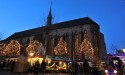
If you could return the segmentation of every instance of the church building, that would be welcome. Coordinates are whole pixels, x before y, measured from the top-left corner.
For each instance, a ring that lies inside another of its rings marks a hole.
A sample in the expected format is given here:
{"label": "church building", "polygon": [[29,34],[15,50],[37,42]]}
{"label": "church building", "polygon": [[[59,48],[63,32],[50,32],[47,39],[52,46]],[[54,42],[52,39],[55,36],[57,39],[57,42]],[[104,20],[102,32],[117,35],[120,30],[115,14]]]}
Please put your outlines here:
{"label": "church building", "polygon": [[22,55],[27,57],[30,53],[34,53],[35,56],[39,55],[44,56],[49,55],[62,57],[66,57],[72,59],[70,60],[74,60],[93,59],[94,56],[99,58],[102,59],[103,59],[106,54],[106,47],[105,43],[104,34],[100,32],[100,27],[98,24],[88,17],[81,18],[67,21],[58,23],[52,24],[52,18],[53,20],[51,9],[50,10],[47,19],[47,24],[44,26],[36,28],[23,31],[19,32],[17,32],[13,34],[4,40],[3,39],[0,43],[0,55],[9,56],[18,56]]}

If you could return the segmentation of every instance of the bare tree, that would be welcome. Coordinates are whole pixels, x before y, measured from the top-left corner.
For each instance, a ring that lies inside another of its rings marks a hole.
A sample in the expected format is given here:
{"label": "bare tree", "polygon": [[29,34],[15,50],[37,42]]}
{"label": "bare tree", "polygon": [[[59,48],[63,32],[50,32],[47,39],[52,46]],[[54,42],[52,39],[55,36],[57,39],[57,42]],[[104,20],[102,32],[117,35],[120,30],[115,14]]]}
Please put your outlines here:
{"label": "bare tree", "polygon": [[116,52],[117,48],[117,46],[113,44],[111,46],[111,52],[114,53]]}
{"label": "bare tree", "polygon": [[[41,19],[40,17],[40,24],[36,26],[40,27],[43,26],[47,24],[47,16],[45,16],[44,12]],[[56,18],[54,14],[52,14],[52,24],[57,23],[59,19],[60,18]]]}
{"label": "bare tree", "polygon": [[0,32],[0,42],[2,38],[2,34]]}

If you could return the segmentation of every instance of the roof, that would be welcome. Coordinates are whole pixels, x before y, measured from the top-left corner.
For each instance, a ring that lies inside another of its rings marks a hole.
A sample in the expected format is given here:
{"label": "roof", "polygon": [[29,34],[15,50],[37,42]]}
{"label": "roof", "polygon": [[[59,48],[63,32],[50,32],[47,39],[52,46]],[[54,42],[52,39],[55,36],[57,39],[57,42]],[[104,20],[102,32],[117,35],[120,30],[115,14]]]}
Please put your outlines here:
{"label": "roof", "polygon": [[58,29],[71,27],[76,26],[88,24],[99,25],[96,23],[88,17],[83,17],[85,18],[81,18],[73,20],[62,22],[54,24],[47,26],[40,27],[36,28],[23,31],[19,32],[17,32],[13,34],[9,37],[5,40],[7,40],[16,39],[30,36],[37,34],[40,34],[46,31],[47,28],[49,28],[49,30],[53,30]]}

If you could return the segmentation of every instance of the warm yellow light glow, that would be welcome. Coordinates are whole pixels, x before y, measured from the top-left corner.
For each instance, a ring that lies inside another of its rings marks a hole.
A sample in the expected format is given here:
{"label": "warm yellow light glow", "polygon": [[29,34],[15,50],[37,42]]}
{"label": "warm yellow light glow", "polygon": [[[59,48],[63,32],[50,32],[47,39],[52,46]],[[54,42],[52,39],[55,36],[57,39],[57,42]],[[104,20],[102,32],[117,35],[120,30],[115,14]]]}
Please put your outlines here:
{"label": "warm yellow light glow", "polygon": [[30,56],[33,56],[34,54],[35,53],[30,53]]}
{"label": "warm yellow light glow", "polygon": [[50,64],[51,63],[51,59],[50,58],[46,58],[47,63]]}
{"label": "warm yellow light glow", "polygon": [[51,60],[48,60],[48,64],[52,63],[51,62]]}
{"label": "warm yellow light glow", "polygon": [[59,64],[62,65],[62,62],[60,60]]}
{"label": "warm yellow light glow", "polygon": [[125,53],[125,48],[123,48],[123,52]]}
{"label": "warm yellow light glow", "polygon": [[39,61],[40,65],[42,63],[43,59],[44,58],[40,58],[36,57],[37,58],[28,58],[28,62],[30,62],[30,65],[33,66],[33,64],[37,61]]}

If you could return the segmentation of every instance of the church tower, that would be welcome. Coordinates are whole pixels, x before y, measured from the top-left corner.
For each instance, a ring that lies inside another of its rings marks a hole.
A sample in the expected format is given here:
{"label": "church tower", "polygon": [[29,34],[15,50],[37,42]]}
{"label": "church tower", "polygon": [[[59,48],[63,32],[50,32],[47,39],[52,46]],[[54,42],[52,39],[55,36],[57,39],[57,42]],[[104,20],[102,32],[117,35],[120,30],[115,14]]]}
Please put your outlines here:
{"label": "church tower", "polygon": [[52,17],[51,6],[50,9],[47,19],[47,26],[51,25],[52,23]]}

